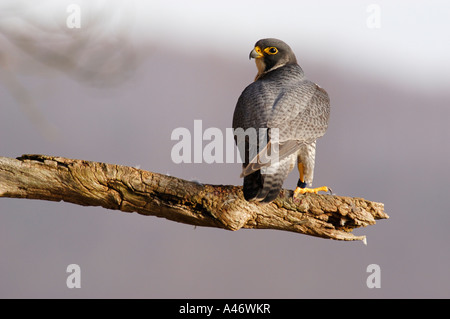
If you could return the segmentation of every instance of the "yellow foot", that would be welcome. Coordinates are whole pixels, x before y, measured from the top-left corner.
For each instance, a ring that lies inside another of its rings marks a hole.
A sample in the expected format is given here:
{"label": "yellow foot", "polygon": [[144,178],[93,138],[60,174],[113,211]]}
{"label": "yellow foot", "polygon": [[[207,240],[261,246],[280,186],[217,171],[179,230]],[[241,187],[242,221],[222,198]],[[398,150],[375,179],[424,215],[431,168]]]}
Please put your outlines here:
{"label": "yellow foot", "polygon": [[298,187],[295,189],[293,197],[296,198],[300,195],[307,193],[313,193],[317,194],[319,191],[330,192],[331,195],[332,193],[331,188],[330,188],[326,186],[321,186],[323,187],[313,188],[302,188]]}

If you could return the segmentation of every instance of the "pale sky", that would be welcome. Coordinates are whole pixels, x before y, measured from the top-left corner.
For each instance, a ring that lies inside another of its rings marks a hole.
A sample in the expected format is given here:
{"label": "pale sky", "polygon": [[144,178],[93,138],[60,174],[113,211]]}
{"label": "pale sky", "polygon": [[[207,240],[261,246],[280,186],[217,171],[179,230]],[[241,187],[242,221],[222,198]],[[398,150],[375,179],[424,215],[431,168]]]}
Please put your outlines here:
{"label": "pale sky", "polygon": [[[105,34],[119,32],[124,25],[131,26],[138,45],[151,45],[156,42],[165,44],[184,54],[194,54],[207,51],[233,57],[246,55],[258,39],[265,37],[278,37],[292,46],[301,62],[302,54],[315,57],[319,61],[342,65],[343,70],[357,73],[368,72],[408,88],[412,85],[418,89],[445,90],[450,82],[450,42],[447,37],[450,26],[450,3],[443,1],[310,1],[297,1],[281,0],[274,2],[233,0],[227,1],[138,1],[63,0],[31,1],[13,1],[17,7],[27,8],[21,11],[47,25],[51,25],[52,21],[63,23],[69,14],[66,9],[71,4],[78,4],[81,9],[82,28],[88,27],[89,21],[102,22]],[[376,21],[376,28],[368,28],[368,21]],[[7,7],[12,2],[4,1],[1,7]]]}
{"label": "pale sky", "polygon": [[[443,1],[291,1],[282,0],[267,4],[263,2],[233,0],[229,1],[152,1],[139,4],[138,26],[143,28],[146,35],[166,40],[176,46],[181,45],[190,49],[211,47],[226,54],[240,54],[240,48],[247,50],[257,39],[264,37],[277,37],[283,39],[298,51],[304,50],[320,59],[325,59],[344,64],[355,72],[363,68],[384,76],[390,70],[392,79],[397,82],[408,81],[406,86],[413,85],[446,88],[450,82],[450,42],[447,37],[450,26],[450,3]],[[379,28],[368,28],[367,21],[374,18],[379,20]]]}
{"label": "pale sky", "polygon": [[[170,156],[175,143],[170,136],[179,126],[192,130],[195,120],[202,120],[203,127],[230,128],[235,103],[247,84],[252,82],[257,68],[247,57],[257,39],[276,36],[290,44],[307,76],[328,91],[332,102],[330,125],[325,136],[318,141],[314,186],[329,185],[336,194],[383,202],[389,219],[355,231],[355,235],[367,235],[369,245],[325,240],[287,232],[268,230],[241,230],[234,232],[175,223],[165,219],[58,202],[0,198],[0,298],[396,298],[448,298],[450,294],[450,234],[446,228],[450,223],[448,212],[450,141],[450,40],[450,3],[443,1],[234,1],[0,0],[0,156],[17,157],[23,154],[43,154],[140,167],[146,170],[210,184],[242,185],[240,163],[176,164]],[[81,289],[68,289],[66,267],[74,263],[81,266]],[[371,289],[366,284],[368,264],[381,266],[381,289]],[[72,4],[80,4],[80,29],[67,29],[68,8]],[[379,28],[368,28],[367,21],[373,22],[373,3],[379,10]],[[294,169],[283,187],[294,189],[299,176]]]}

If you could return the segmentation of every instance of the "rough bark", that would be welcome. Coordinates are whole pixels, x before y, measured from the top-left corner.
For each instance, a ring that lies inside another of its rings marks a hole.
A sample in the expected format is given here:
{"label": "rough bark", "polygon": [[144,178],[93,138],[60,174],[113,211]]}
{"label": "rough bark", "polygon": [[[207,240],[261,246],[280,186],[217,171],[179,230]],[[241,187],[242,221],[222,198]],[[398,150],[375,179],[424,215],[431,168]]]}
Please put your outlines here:
{"label": "rough bark", "polygon": [[85,206],[101,206],[105,208],[160,217],[179,222],[198,226],[215,227],[231,230],[237,230],[242,228],[259,229],[274,229],[290,231],[325,238],[340,240],[365,240],[365,236],[356,236],[351,233],[353,229],[375,224],[375,220],[390,218],[384,211],[384,205],[363,199],[328,195],[305,194],[301,196],[299,202],[295,204],[292,199],[293,191],[283,190],[278,198],[270,204],[263,204],[244,201],[241,187],[235,186],[202,184],[130,167],[44,155],[24,155],[16,159],[0,156],[0,197],[39,199],[53,201],[63,201]]}

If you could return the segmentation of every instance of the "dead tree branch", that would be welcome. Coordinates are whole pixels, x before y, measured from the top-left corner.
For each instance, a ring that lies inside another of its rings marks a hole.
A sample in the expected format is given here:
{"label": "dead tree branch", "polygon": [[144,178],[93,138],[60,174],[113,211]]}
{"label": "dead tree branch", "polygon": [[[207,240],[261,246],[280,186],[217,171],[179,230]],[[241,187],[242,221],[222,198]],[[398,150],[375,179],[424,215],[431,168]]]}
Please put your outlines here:
{"label": "dead tree branch", "polygon": [[285,230],[319,237],[340,240],[365,240],[365,236],[355,236],[350,232],[355,228],[375,225],[375,220],[389,218],[382,203],[371,202],[361,198],[309,194],[303,195],[297,204],[292,201],[293,191],[283,190],[278,198],[270,204],[251,203],[244,200],[241,187],[234,186],[201,184],[130,167],[88,161],[41,155],[24,155],[16,159],[0,156],[0,197],[36,199],[54,201],[63,201],[85,206],[101,206],[105,208],[160,217],[179,222],[198,226],[215,227],[231,230],[237,230],[241,228]]}

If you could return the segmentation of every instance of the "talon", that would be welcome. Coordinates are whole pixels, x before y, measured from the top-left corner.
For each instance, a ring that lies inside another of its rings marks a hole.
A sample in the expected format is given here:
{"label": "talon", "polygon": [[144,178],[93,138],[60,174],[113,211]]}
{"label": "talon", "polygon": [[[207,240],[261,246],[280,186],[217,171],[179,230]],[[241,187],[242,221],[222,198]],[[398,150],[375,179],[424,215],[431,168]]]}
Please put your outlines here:
{"label": "talon", "polygon": [[328,192],[329,192],[331,196],[333,194],[331,188],[330,188],[326,186],[321,186],[323,187],[313,188],[306,188],[297,187],[294,191],[293,199],[297,199],[299,195],[302,195],[306,193],[313,193],[317,194],[319,191]]}
{"label": "talon", "polygon": [[300,201],[299,195],[302,194],[302,188],[298,187],[294,190],[293,199],[293,200],[295,203],[299,203]]}
{"label": "talon", "polygon": [[294,191],[294,196],[293,194],[294,199],[298,197],[299,194],[303,194],[302,192],[303,188],[297,187]]}

